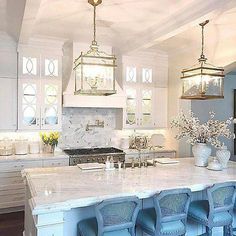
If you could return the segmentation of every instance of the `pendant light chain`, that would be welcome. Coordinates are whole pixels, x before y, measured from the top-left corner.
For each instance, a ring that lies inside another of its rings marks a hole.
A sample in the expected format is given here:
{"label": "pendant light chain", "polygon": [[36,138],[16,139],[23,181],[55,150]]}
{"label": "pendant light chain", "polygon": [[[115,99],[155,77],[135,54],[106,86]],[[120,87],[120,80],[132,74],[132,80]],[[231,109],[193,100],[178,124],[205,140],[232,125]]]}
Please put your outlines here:
{"label": "pendant light chain", "polygon": [[205,58],[204,53],[204,26],[202,26],[202,49],[201,58]]}
{"label": "pendant light chain", "polygon": [[202,38],[201,47],[202,45],[201,54],[199,60],[199,62],[203,63],[207,61],[207,59],[204,54],[204,45],[205,47],[204,40],[205,40],[204,35],[204,29],[205,25],[209,23],[209,20],[208,20],[204,22],[200,24],[200,25],[202,29]]}
{"label": "pendant light chain", "polygon": [[96,7],[94,4],[94,17],[93,21],[94,27],[94,36],[93,43],[96,44],[97,44],[96,39]]}

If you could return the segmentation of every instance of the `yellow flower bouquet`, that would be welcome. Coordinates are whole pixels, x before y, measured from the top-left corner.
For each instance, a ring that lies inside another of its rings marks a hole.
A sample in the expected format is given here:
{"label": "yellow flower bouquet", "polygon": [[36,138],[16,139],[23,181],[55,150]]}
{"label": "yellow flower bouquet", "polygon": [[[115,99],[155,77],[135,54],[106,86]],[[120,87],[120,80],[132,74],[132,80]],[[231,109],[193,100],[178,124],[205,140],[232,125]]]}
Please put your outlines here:
{"label": "yellow flower bouquet", "polygon": [[53,153],[55,148],[58,144],[58,141],[60,136],[59,132],[50,132],[48,133],[40,133],[40,137],[44,145],[43,150],[44,152],[48,152]]}

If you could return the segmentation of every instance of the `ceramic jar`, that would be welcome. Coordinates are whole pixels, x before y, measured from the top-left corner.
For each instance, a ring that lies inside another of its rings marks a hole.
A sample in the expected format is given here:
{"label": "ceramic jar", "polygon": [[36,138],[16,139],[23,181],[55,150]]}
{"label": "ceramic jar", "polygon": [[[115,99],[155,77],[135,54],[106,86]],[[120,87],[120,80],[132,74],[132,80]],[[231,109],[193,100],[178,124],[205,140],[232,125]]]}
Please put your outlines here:
{"label": "ceramic jar", "polygon": [[193,146],[192,150],[195,160],[195,165],[200,167],[204,167],[208,165],[208,159],[211,154],[211,148],[204,143],[197,143]]}
{"label": "ceramic jar", "polygon": [[217,150],[216,155],[217,158],[221,164],[223,168],[227,168],[227,165],[230,158],[230,154],[231,156],[229,149],[228,151],[226,146],[223,146],[221,149]]}

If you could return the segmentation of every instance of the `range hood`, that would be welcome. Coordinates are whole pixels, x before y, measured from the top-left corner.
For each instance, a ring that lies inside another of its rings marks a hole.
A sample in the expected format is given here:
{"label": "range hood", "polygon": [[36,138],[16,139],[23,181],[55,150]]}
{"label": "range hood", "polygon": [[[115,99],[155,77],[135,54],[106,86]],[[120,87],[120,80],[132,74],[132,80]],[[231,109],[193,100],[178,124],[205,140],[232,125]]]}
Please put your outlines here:
{"label": "range hood", "polygon": [[[105,108],[126,108],[126,96],[124,92],[117,81],[117,79],[115,82],[116,93],[108,96],[103,96],[80,94],[75,94],[75,75],[73,69],[73,63],[75,59],[80,53],[88,48],[87,44],[73,43],[65,45],[64,50],[64,59],[63,64],[64,68],[63,79],[64,81],[68,81],[66,89],[63,93],[63,107],[70,107]],[[122,71],[121,65],[117,69],[116,79],[118,74],[122,75],[122,73],[118,73]],[[103,46],[104,50],[108,51],[109,49],[112,53],[112,48]],[[122,80],[122,78],[119,79]]]}

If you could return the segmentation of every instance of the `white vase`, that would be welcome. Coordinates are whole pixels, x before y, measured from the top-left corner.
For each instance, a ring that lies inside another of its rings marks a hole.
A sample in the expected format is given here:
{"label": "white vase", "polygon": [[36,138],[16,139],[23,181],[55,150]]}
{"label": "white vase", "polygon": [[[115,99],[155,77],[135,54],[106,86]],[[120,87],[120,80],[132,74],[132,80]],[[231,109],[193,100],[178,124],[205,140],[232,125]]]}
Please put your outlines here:
{"label": "white vase", "polygon": [[208,159],[211,154],[211,148],[204,143],[199,143],[195,144],[192,148],[192,150],[195,160],[195,165],[200,167],[204,167],[207,166],[208,162]]}
{"label": "white vase", "polygon": [[229,149],[228,151],[226,146],[223,146],[221,149],[217,150],[216,155],[217,158],[221,164],[223,168],[227,168],[227,165],[230,158],[230,154],[231,156]]}

